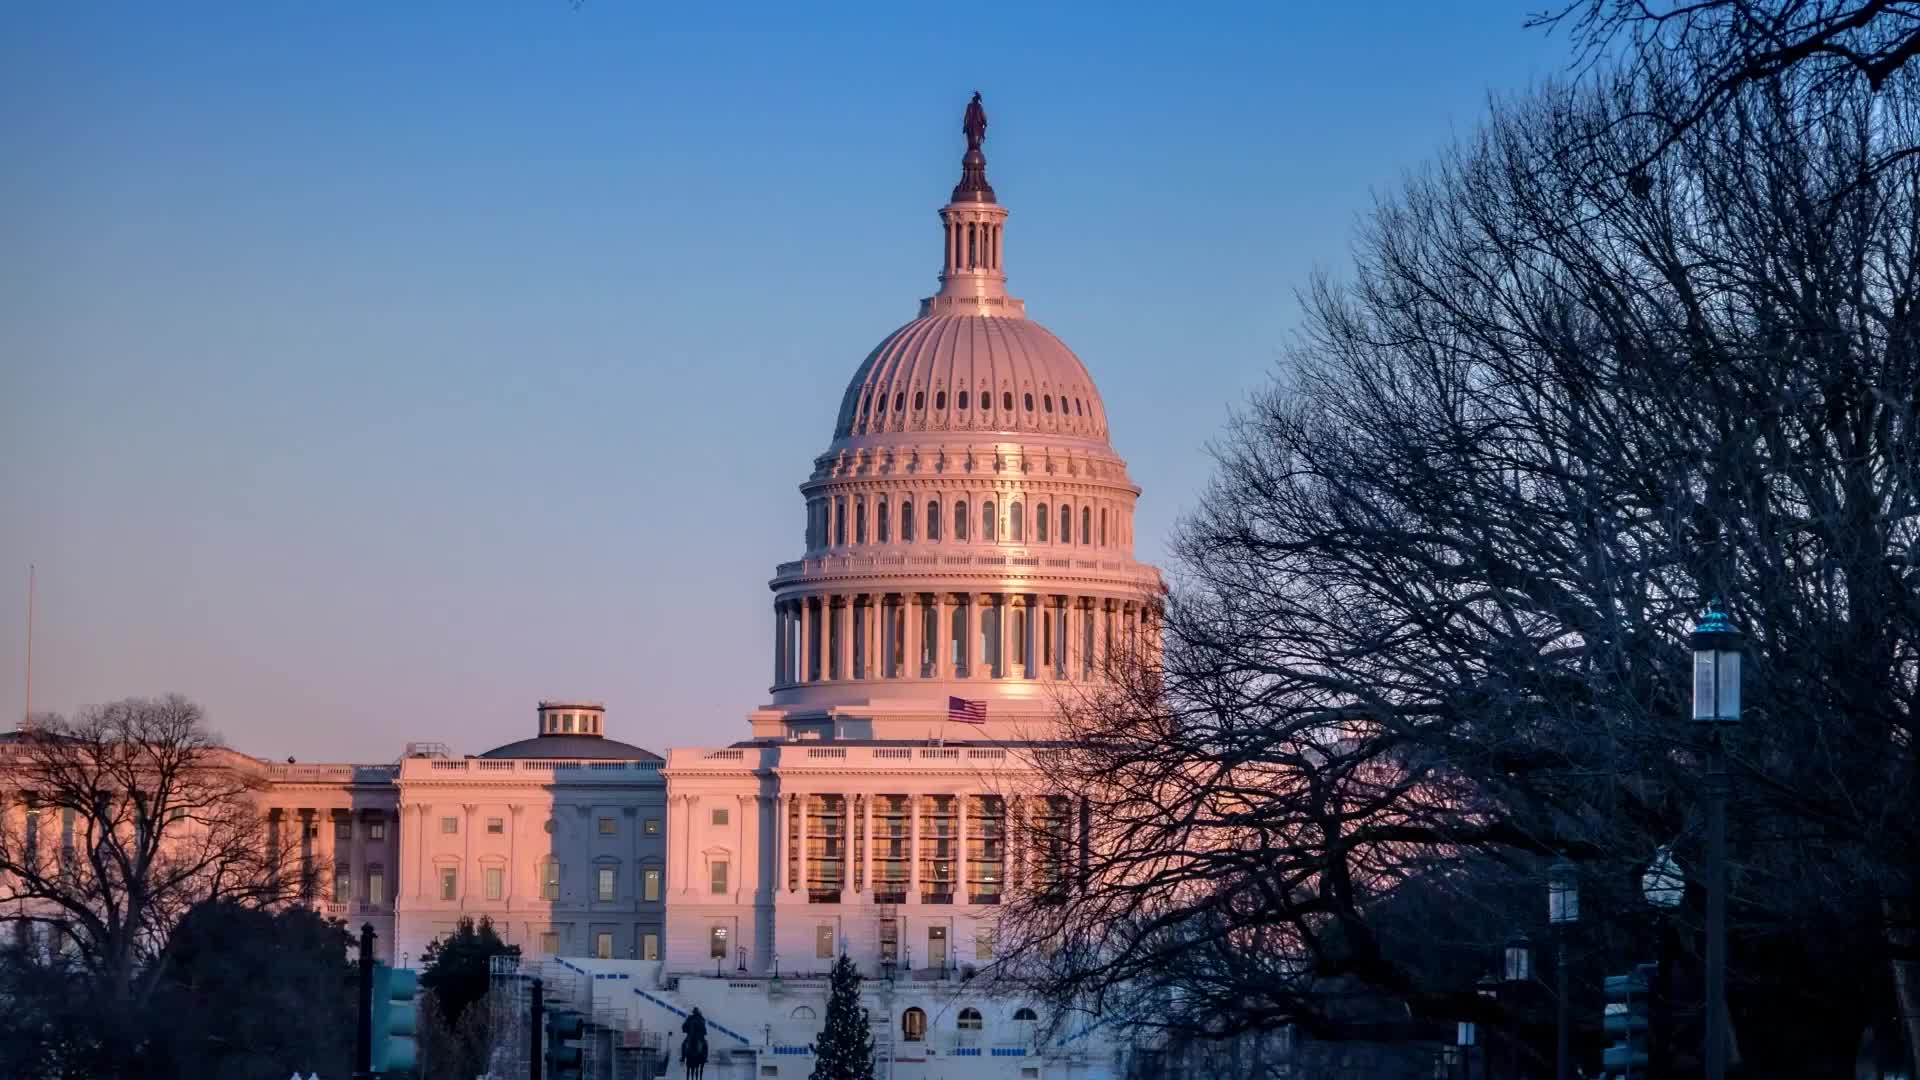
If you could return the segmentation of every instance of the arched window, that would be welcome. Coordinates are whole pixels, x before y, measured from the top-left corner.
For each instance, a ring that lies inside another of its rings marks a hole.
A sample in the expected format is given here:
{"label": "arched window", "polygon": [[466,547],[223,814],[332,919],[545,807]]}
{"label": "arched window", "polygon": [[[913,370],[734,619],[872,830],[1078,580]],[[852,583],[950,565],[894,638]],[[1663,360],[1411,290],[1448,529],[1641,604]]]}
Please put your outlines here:
{"label": "arched window", "polygon": [[835,498],[834,503],[835,525],[835,546],[844,546],[846,542],[846,503],[844,498]]}
{"label": "arched window", "polygon": [[940,537],[941,516],[939,502],[930,500],[926,505],[926,528],[925,532],[926,540],[930,542],[938,541]]}
{"label": "arched window", "polygon": [[795,1020],[812,1020],[816,1018],[815,1010],[805,1005],[801,1005],[794,1008],[791,1012],[790,1017]]}
{"label": "arched window", "polygon": [[867,524],[866,501],[864,497],[856,497],[854,501],[854,525],[855,543],[864,544],[867,540]]}
{"label": "arched window", "polygon": [[896,413],[904,411],[905,401],[905,397],[904,390],[896,393],[894,400],[894,409]]}
{"label": "arched window", "polygon": [[914,398],[914,410],[917,412],[923,410],[925,405],[925,394],[922,389],[921,391],[916,391]]}
{"label": "arched window", "polygon": [[1034,408],[1034,399],[1031,392],[1028,392],[1023,395],[1023,401],[1024,407],[1027,412],[1032,412]]}
{"label": "arched window", "polygon": [[[1010,391],[1003,391],[1002,398],[1002,406],[1004,411],[1012,412],[1013,408],[1013,398]],[[1028,398],[1029,409],[1031,406],[1031,396],[1029,393]]]}
{"label": "arched window", "polygon": [[877,400],[875,404],[875,411],[877,416],[884,416],[887,410],[887,399],[885,393],[883,392],[877,395]]}
{"label": "arched window", "polygon": [[883,499],[876,503],[876,513],[875,534],[876,542],[884,544],[890,542],[890,510],[889,503]]}
{"label": "arched window", "polygon": [[924,1042],[926,1031],[926,1014],[920,1008],[914,1007],[906,1010],[902,1015],[901,1028],[903,1041],[910,1042]]}
{"label": "arched window", "polygon": [[965,412],[969,406],[969,393],[965,389],[958,392],[957,404],[958,410]]}
{"label": "arched window", "polygon": [[957,500],[954,505],[954,540],[963,542],[968,539],[968,506],[966,500]]}
{"label": "arched window", "polygon": [[556,900],[560,897],[560,865],[556,859],[550,857],[540,860],[537,866],[537,876],[540,888],[540,894],[543,899]]}
{"label": "arched window", "polygon": [[1017,501],[1010,505],[1009,538],[1012,543],[1025,543],[1023,505]]}
{"label": "arched window", "polygon": [[1047,542],[1049,529],[1049,506],[1042,502],[1037,508],[1034,519],[1035,529],[1035,542],[1043,543]]}
{"label": "arched window", "polygon": [[1106,546],[1108,542],[1108,510],[1102,507],[1100,521],[1100,529],[1099,538],[1100,546]]}
{"label": "arched window", "polygon": [[944,410],[946,407],[947,396],[944,390],[936,391],[935,400],[935,410]]}
{"label": "arched window", "polygon": [[1043,395],[1042,400],[1044,411],[1050,414],[1054,411],[1053,400],[1051,396]]}
{"label": "arched window", "polygon": [[915,510],[912,499],[903,501],[900,516],[900,525],[901,541],[911,543],[914,539],[915,517]]}
{"label": "arched window", "polygon": [[982,506],[982,514],[981,541],[986,542],[993,542],[996,538],[997,517],[994,502],[990,500],[984,500]]}
{"label": "arched window", "polygon": [[1082,399],[1076,397],[1074,400],[1075,412],[1076,416],[1083,415]]}
{"label": "arched window", "polygon": [[1037,1013],[1033,1009],[1023,1007],[1014,1012],[1013,1019],[1016,1022],[1032,1022],[1037,1023],[1038,1019]]}
{"label": "arched window", "polygon": [[1070,506],[1063,504],[1060,508],[1060,516],[1058,542],[1069,545],[1072,541],[1072,516]]}
{"label": "arched window", "polygon": [[977,1009],[970,1007],[960,1009],[956,1018],[956,1027],[960,1030],[980,1030],[983,1026],[982,1014]]}
{"label": "arched window", "polygon": [[1090,544],[1092,539],[1091,534],[1091,508],[1083,506],[1081,512],[1080,531],[1081,529],[1081,544]]}

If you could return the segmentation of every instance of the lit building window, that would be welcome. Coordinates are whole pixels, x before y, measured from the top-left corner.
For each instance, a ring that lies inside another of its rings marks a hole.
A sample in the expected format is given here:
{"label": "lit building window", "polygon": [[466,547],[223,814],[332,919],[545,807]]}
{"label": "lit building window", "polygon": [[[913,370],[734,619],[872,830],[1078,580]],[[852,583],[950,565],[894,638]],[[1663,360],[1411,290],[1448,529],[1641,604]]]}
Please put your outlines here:
{"label": "lit building window", "polygon": [[644,820],[643,831],[646,835],[657,835],[660,831],[660,819],[648,818]]}
{"label": "lit building window", "polygon": [[504,834],[504,819],[497,817],[491,817],[487,819],[486,828],[487,833],[492,834]]}
{"label": "lit building window", "polygon": [[504,893],[504,872],[502,868],[496,867],[486,867],[483,872],[485,898],[489,900],[502,900]]}
{"label": "lit building window", "polygon": [[382,867],[373,866],[368,869],[367,897],[369,905],[380,905],[385,903],[384,872]]}
{"label": "lit building window", "polygon": [[350,868],[346,865],[335,865],[332,886],[332,902],[338,904],[348,903],[351,897],[351,885]]}
{"label": "lit building window", "polygon": [[458,891],[458,873],[456,868],[444,867],[439,870],[440,880],[440,899],[448,901],[457,899]]}
{"label": "lit building window", "polygon": [[716,895],[725,894],[728,890],[728,877],[729,865],[726,860],[714,860],[711,865],[711,893]]}
{"label": "lit building window", "polygon": [[640,960],[657,961],[659,957],[659,937],[657,933],[650,932],[642,934],[642,943]]}
{"label": "lit building window", "polygon": [[557,955],[560,950],[559,933],[554,931],[547,931],[540,934],[540,952],[545,955]]}
{"label": "lit building window", "polygon": [[642,887],[643,901],[656,902],[660,899],[661,872],[660,868],[647,868],[642,871]]}
{"label": "lit building window", "polygon": [[729,811],[724,808],[716,808],[711,811],[710,820],[711,824],[717,826],[724,826],[729,824]]}
{"label": "lit building window", "polygon": [[902,1017],[901,1029],[903,1041],[910,1042],[924,1042],[926,1031],[926,1015],[923,1010],[915,1007],[906,1010]]}
{"label": "lit building window", "polygon": [[609,932],[598,932],[595,936],[595,957],[601,959],[611,959],[613,955],[613,945],[614,935]]}
{"label": "lit building window", "polygon": [[710,931],[710,958],[723,959],[727,957],[728,927],[721,925],[714,925]]}
{"label": "lit building window", "polygon": [[367,833],[368,839],[375,840],[384,840],[385,832],[385,823],[382,821],[370,821],[367,826]]}
{"label": "lit building window", "polygon": [[451,816],[441,817],[441,832],[444,834],[456,834],[458,831],[458,818]]}
{"label": "lit building window", "polygon": [[816,958],[831,958],[835,955],[833,926],[827,922],[817,925],[816,932]]}
{"label": "lit building window", "polygon": [[597,871],[597,881],[596,896],[599,901],[605,902],[614,901],[616,894],[616,869],[611,867],[599,867]]}
{"label": "lit building window", "polygon": [[549,858],[542,861],[539,865],[542,898],[552,900],[558,899],[560,894],[560,866],[557,860]]}
{"label": "lit building window", "polygon": [[602,835],[614,835],[616,830],[614,817],[600,817],[598,820],[598,832]]}

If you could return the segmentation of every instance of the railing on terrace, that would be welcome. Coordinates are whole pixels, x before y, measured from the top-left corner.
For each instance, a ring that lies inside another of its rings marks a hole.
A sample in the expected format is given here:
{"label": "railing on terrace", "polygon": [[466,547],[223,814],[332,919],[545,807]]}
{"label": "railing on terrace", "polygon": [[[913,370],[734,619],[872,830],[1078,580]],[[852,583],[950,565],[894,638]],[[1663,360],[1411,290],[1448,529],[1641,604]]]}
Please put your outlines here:
{"label": "railing on terrace", "polygon": [[469,771],[562,773],[567,772],[586,772],[624,774],[635,777],[657,775],[662,767],[662,762],[649,760],[622,760],[608,761],[565,759],[500,759],[469,758],[465,759],[410,759],[401,766],[403,771],[411,772],[423,767],[430,772],[465,772]]}

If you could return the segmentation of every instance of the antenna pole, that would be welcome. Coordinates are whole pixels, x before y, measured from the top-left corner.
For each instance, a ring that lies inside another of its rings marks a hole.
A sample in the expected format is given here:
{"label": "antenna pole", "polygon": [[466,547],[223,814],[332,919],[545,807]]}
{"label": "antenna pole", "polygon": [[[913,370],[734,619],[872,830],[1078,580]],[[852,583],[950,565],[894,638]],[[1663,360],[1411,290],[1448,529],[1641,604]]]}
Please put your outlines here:
{"label": "antenna pole", "polygon": [[33,669],[32,656],[36,567],[30,563],[29,570],[29,599],[27,617],[25,689],[22,723],[22,729],[31,724],[32,683]]}

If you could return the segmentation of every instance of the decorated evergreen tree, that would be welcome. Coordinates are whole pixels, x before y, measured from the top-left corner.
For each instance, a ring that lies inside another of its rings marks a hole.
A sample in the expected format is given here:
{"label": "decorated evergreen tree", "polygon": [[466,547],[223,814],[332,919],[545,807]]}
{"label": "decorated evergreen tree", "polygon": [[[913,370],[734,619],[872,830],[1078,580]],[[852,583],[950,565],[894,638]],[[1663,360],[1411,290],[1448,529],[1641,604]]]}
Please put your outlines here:
{"label": "decorated evergreen tree", "polygon": [[873,1047],[867,1015],[860,1003],[861,977],[852,961],[843,953],[831,973],[831,994],[821,1034],[814,1044],[816,1062],[810,1080],[874,1080]]}

